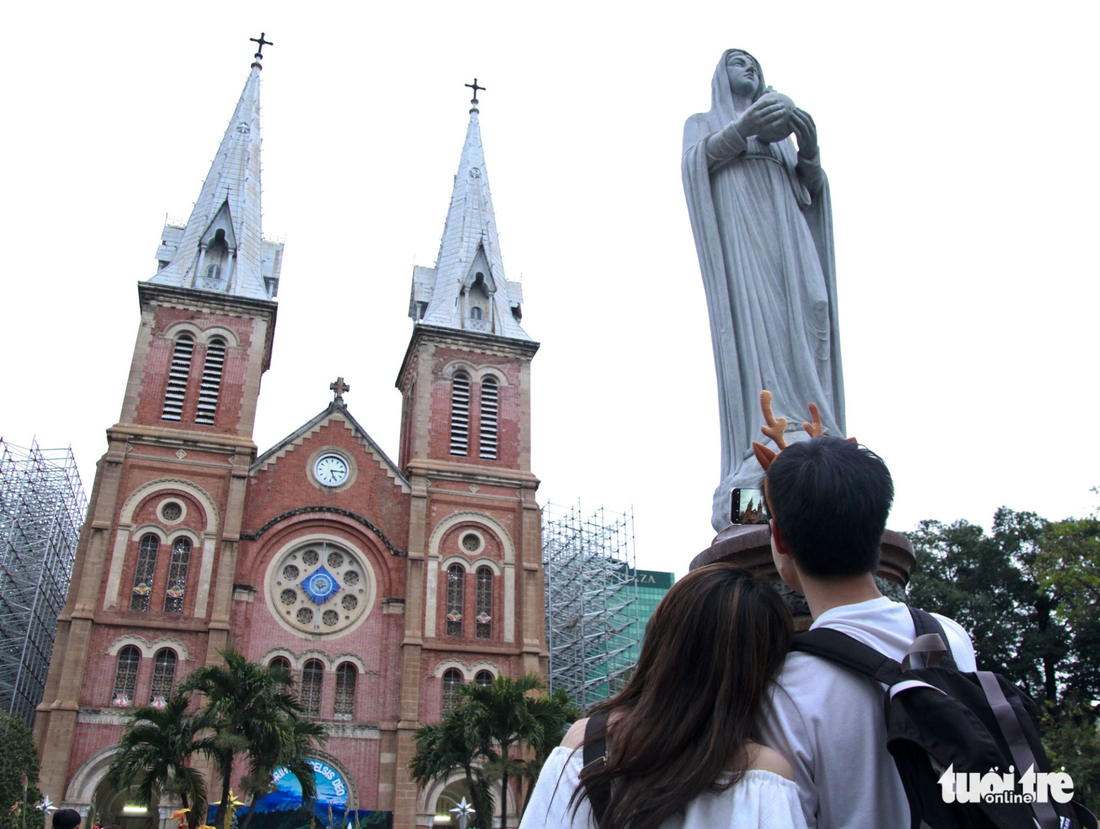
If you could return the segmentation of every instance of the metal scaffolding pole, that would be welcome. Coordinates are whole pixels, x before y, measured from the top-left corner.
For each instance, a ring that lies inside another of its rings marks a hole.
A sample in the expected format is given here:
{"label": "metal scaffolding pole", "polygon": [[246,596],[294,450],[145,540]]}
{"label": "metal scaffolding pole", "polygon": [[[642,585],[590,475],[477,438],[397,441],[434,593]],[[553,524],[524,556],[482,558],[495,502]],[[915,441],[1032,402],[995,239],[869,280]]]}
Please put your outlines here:
{"label": "metal scaffolding pole", "polygon": [[71,449],[41,449],[34,440],[28,449],[0,440],[0,709],[33,725],[36,707],[42,698],[57,625],[57,618],[64,605],[73,568],[79,531],[88,503]]}
{"label": "metal scaffolding pole", "polygon": [[621,689],[633,668],[633,646],[639,642],[641,633],[638,620],[632,513],[614,513],[601,508],[585,516],[578,507],[565,509],[549,503],[543,510],[543,560],[546,583],[546,629],[549,654],[549,690],[564,689],[584,710]]}

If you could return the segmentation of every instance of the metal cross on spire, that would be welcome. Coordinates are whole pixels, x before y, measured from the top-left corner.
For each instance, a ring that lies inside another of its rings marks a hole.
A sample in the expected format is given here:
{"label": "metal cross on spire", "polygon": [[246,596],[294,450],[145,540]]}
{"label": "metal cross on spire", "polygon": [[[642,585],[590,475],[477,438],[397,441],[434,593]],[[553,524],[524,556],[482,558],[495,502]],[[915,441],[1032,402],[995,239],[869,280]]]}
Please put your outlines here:
{"label": "metal cross on spire", "polygon": [[343,377],[341,375],[335,382],[331,383],[329,387],[334,393],[334,402],[343,402],[343,394],[350,390],[350,385],[346,384]]}
{"label": "metal cross on spire", "polygon": [[465,84],[464,86],[473,89],[473,96],[471,100],[471,103],[476,106],[479,102],[478,101],[477,94],[479,90],[483,91],[487,88],[478,86],[477,78],[475,77],[473,84]]}
{"label": "metal cross on spire", "polygon": [[262,58],[262,48],[266,45],[273,45],[273,42],[267,41],[265,39],[265,33],[262,32],[260,39],[250,38],[250,41],[258,43],[257,51],[254,56],[257,59]]}

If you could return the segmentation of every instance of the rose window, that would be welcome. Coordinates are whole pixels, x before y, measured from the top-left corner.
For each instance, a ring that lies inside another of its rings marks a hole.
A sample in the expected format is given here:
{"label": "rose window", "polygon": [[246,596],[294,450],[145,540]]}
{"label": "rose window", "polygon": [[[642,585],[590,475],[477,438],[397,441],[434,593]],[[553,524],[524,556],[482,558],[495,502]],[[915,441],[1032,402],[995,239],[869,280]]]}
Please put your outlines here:
{"label": "rose window", "polygon": [[370,567],[353,552],[328,541],[308,543],[285,552],[269,571],[271,580],[268,586],[269,606],[284,624],[296,632],[310,635],[337,633],[356,623],[368,609],[373,599]]}

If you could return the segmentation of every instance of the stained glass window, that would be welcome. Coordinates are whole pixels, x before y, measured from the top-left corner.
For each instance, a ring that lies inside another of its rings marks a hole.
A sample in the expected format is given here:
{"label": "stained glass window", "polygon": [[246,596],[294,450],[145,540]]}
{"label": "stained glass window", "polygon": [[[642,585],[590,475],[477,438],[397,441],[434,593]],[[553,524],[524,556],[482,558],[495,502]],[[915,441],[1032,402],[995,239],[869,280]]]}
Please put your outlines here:
{"label": "stained glass window", "polygon": [[183,613],[183,604],[192,545],[190,540],[184,536],[174,541],[170,563],[164,607],[165,613]]}
{"label": "stained glass window", "polygon": [[299,696],[299,700],[307,716],[319,717],[321,713],[321,703],[324,672],[323,664],[317,660],[311,660],[305,664],[302,673]]}
{"label": "stained glass window", "polygon": [[340,719],[353,719],[357,673],[356,666],[349,662],[345,662],[338,666],[336,674],[335,709],[335,718]]}
{"label": "stained glass window", "polygon": [[493,588],[493,572],[490,567],[484,566],[478,569],[476,575],[476,638],[490,639],[492,635],[492,618],[493,606],[492,596]]}
{"label": "stained glass window", "polygon": [[451,710],[457,704],[458,698],[456,691],[457,687],[463,685],[463,676],[459,670],[452,668],[445,671],[443,678],[442,703],[442,710],[444,714]]}
{"label": "stained glass window", "polygon": [[160,541],[156,534],[148,533],[140,541],[130,606],[130,610],[145,611],[149,609],[149,597],[152,590]]}
{"label": "stained glass window", "polygon": [[452,564],[447,571],[447,597],[446,636],[461,636],[464,609],[465,571],[461,564]]}
{"label": "stained glass window", "polygon": [[141,655],[139,649],[133,646],[126,646],[119,651],[111,705],[118,707],[129,707],[133,705]]}
{"label": "stained glass window", "polygon": [[154,659],[154,669],[152,686],[150,696],[150,704],[163,704],[171,695],[177,663],[177,657],[175,652],[167,647],[156,653]]}

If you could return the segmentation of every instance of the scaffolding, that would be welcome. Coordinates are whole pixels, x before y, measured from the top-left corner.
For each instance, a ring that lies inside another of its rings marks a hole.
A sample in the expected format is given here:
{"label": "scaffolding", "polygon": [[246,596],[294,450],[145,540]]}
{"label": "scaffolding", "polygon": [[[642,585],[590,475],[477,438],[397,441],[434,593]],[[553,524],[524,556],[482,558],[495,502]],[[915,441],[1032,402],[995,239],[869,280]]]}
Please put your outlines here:
{"label": "scaffolding", "polygon": [[600,508],[587,516],[577,507],[564,508],[548,503],[543,510],[543,560],[546,584],[546,631],[549,654],[549,690],[564,689],[584,711],[617,691],[625,684],[633,668],[641,633],[638,616],[634,552],[633,512],[617,513]]}
{"label": "scaffolding", "polygon": [[0,440],[0,709],[33,725],[36,707],[42,699],[57,626],[57,618],[65,602],[74,563],[79,531],[88,504],[71,449],[41,449],[33,439],[28,449]]}

